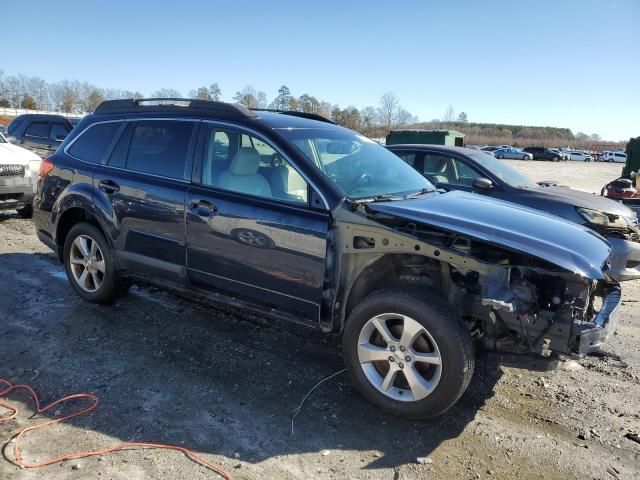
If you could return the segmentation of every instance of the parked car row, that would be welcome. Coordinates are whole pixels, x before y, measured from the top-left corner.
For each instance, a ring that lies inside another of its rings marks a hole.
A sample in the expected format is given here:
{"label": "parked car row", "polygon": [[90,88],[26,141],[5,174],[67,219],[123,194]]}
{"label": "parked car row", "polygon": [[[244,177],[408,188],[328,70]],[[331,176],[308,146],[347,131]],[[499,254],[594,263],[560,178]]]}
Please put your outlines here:
{"label": "parked car row", "polygon": [[[341,334],[345,364],[353,385],[380,409],[410,418],[438,416],[452,406],[467,388],[473,372],[475,347],[548,356],[555,353],[584,355],[597,349],[612,335],[618,320],[621,295],[619,283],[638,266],[617,267],[619,253],[597,231],[625,242],[638,231],[625,210],[603,198],[598,205],[568,189],[540,187],[490,156],[473,150],[438,147],[395,146],[390,149],[314,114],[254,111],[235,105],[197,100],[170,102],[122,100],[103,102],[93,115],[84,118],[40,168],[34,215],[37,236],[58,254],[74,292],[89,302],[111,303],[137,280],[249,309],[262,315],[304,323],[328,333]],[[529,208],[526,193],[537,198]]]}
{"label": "parked car row", "polygon": [[[588,153],[577,150],[565,150],[541,147],[529,147],[522,149],[506,145],[481,147],[472,145],[467,147],[476,150],[480,150],[501,159],[536,160],[565,161],[567,160],[589,162],[594,161],[594,156]],[[604,161],[617,161],[607,159],[615,157],[609,154]],[[622,157],[617,157],[623,162]],[[615,152],[619,155],[621,152]]]}

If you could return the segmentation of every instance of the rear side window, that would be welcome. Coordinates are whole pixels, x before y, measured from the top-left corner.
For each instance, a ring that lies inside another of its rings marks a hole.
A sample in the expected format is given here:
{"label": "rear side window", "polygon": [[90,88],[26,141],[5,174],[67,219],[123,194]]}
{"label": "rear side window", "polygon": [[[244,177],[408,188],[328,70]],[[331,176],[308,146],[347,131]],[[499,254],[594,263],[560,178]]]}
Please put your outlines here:
{"label": "rear side window", "polygon": [[109,123],[102,123],[93,125],[76,139],[73,144],[69,147],[68,153],[72,156],[81,160],[92,163],[102,163],[115,136],[122,122],[111,122]]}
{"label": "rear side window", "polygon": [[50,126],[49,122],[32,122],[27,128],[25,134],[32,137],[49,138]]}
{"label": "rear side window", "polygon": [[64,139],[68,134],[70,130],[67,126],[60,123],[53,123],[51,129],[50,135],[50,139],[55,141],[56,140]]}
{"label": "rear side window", "polygon": [[185,167],[189,153],[192,151],[194,143],[194,122],[184,121],[137,121],[132,135],[125,167],[129,170],[157,175],[170,178],[181,179],[185,177]]}

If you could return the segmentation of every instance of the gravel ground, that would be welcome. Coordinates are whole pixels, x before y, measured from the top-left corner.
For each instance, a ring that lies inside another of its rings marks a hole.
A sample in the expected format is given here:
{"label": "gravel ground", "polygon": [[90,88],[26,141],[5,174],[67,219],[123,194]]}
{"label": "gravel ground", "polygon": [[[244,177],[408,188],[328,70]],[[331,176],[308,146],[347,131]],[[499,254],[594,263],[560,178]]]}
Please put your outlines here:
{"label": "gravel ground", "polygon": [[518,170],[536,181],[547,180],[553,180],[565,185],[569,185],[573,188],[592,193],[600,194],[602,187],[608,182],[620,177],[622,173],[623,164],[616,163],[594,162],[584,162],[570,161],[554,163],[543,161],[532,161],[502,160]]}
{"label": "gravel ground", "polygon": [[[74,451],[101,448],[123,441],[154,441],[184,445],[228,469],[236,479],[368,478],[393,480],[434,478],[607,479],[640,479],[640,444],[626,436],[640,433],[640,281],[625,284],[622,321],[603,354],[578,361],[528,359],[479,353],[471,388],[447,415],[429,422],[406,421],[382,414],[353,391],[343,373],[324,383],[307,399],[291,430],[291,415],[311,386],[344,366],[334,343],[314,332],[248,316],[239,311],[195,304],[152,288],[133,288],[129,295],[110,308],[86,304],[73,294],[55,257],[36,239],[31,222],[0,211],[0,326],[0,377],[33,385],[46,402],[73,392],[93,392],[102,399],[99,408],[87,416],[27,437],[24,446],[26,461],[35,461]],[[183,479],[216,478],[213,474],[175,452],[138,450],[66,462],[37,470],[20,470],[7,461],[0,461],[0,479]],[[606,164],[556,164],[552,175],[547,175],[550,164],[538,162],[511,162],[538,180],[551,177],[563,181],[581,171],[572,183],[589,191],[617,175],[619,167]],[[7,441],[15,428],[33,424],[31,405],[20,396],[17,402],[23,412],[15,424],[0,425],[0,440]],[[5,457],[11,459],[11,448],[4,448]]]}

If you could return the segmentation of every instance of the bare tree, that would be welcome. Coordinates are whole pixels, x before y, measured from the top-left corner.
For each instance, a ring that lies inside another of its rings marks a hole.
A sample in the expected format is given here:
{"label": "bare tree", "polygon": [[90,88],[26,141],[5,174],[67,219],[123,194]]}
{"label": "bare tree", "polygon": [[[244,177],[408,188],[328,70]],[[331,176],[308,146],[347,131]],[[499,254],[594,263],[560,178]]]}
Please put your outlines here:
{"label": "bare tree", "polygon": [[175,89],[169,88],[163,88],[152,93],[152,97],[155,98],[183,98],[182,93]]}
{"label": "bare tree", "polygon": [[221,95],[221,90],[218,84],[219,83],[212,83],[209,89],[209,94],[211,98],[211,100],[216,101],[220,101]]}
{"label": "bare tree", "polygon": [[256,91],[254,87],[247,85],[241,91],[237,91],[233,98],[236,102],[241,104],[249,108],[263,108],[266,106],[267,102],[266,94],[261,91]]}
{"label": "bare tree", "polygon": [[449,123],[454,121],[455,115],[455,111],[453,106],[449,105],[445,111],[443,115],[442,121],[445,123]]}
{"label": "bare tree", "polygon": [[396,118],[398,107],[399,109],[399,102],[397,98],[393,92],[389,91],[384,93],[380,99],[380,107],[379,111],[382,122],[389,131],[392,127]]}

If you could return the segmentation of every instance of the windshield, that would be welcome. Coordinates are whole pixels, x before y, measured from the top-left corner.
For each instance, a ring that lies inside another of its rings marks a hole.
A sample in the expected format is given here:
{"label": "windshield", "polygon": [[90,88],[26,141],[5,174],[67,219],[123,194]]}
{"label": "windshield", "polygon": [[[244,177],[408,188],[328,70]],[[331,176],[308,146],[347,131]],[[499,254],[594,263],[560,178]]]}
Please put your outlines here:
{"label": "windshield", "polygon": [[370,139],[350,130],[332,128],[330,129],[278,129],[280,133],[293,144],[349,198],[354,200],[391,195],[403,195],[426,190],[435,190],[434,186],[414,169],[394,154]]}
{"label": "windshield", "polygon": [[484,167],[497,177],[507,184],[514,187],[538,187],[539,185],[526,176],[520,173],[501,160],[499,160],[490,155],[476,151],[466,154],[479,164]]}
{"label": "windshield", "polygon": [[2,133],[0,133],[0,143],[8,143],[8,142]]}

